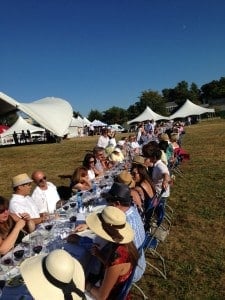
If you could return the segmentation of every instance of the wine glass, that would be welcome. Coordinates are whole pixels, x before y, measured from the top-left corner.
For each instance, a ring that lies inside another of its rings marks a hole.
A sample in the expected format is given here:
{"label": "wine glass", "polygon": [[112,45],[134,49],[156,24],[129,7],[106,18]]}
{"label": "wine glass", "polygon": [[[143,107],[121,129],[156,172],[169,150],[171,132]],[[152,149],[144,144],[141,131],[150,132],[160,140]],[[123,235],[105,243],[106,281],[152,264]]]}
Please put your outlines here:
{"label": "wine glass", "polygon": [[36,255],[40,253],[42,251],[43,239],[41,235],[36,235],[38,236],[33,237],[32,242],[32,249],[35,254]]}
{"label": "wine glass", "polygon": [[16,261],[20,261],[23,257],[25,252],[24,248],[22,244],[21,244],[17,246],[13,249],[14,260]]}

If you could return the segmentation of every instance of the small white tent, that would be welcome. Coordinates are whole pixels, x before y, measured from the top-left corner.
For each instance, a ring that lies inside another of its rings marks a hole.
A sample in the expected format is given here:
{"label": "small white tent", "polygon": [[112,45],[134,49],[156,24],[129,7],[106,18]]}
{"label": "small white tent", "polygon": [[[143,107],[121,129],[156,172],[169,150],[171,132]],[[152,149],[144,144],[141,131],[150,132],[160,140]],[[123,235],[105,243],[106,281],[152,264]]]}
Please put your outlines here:
{"label": "small white tent", "polygon": [[35,126],[30,124],[20,116],[19,116],[16,122],[7,130],[4,133],[0,134],[1,140],[1,144],[3,145],[10,144],[14,144],[15,142],[13,138],[13,134],[15,131],[19,138],[22,131],[22,129],[25,133],[26,134],[28,130],[30,131],[31,135],[35,133],[39,133],[40,134],[46,130],[42,128],[37,126]]}
{"label": "small white tent", "polygon": [[78,116],[77,118],[72,117],[72,119],[68,129],[68,133],[67,138],[71,138],[79,136],[82,136],[83,134],[83,129],[84,125],[83,124],[83,120],[82,118]]}
{"label": "small white tent", "polygon": [[85,116],[83,119],[84,126],[89,126],[91,123]]}
{"label": "small white tent", "polygon": [[99,120],[96,120],[96,119],[90,124],[95,127],[100,127],[107,126],[107,124]]}
{"label": "small white tent", "polygon": [[200,115],[206,113],[215,113],[215,109],[208,109],[195,104],[189,100],[187,99],[183,105],[173,114],[170,117],[171,121],[172,119],[181,118],[185,118],[189,116],[196,115]]}
{"label": "small white tent", "polygon": [[151,109],[148,105],[145,110],[137,117],[127,122],[129,124],[137,122],[143,122],[148,120],[152,120],[156,121],[161,120],[169,120],[169,118],[158,114],[151,110]]}

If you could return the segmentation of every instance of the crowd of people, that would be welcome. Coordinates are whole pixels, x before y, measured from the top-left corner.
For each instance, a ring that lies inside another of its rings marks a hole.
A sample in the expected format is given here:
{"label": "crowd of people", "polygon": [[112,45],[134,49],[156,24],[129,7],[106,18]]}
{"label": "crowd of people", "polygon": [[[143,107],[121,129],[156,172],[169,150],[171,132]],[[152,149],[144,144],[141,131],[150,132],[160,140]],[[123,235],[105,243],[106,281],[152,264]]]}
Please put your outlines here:
{"label": "crowd of people", "polygon": [[[72,174],[59,176],[70,179],[69,188],[71,196],[83,191],[93,191],[95,185],[105,175],[110,176],[110,171],[117,169],[118,173],[113,177],[114,182],[109,190],[101,195],[106,200],[107,206],[100,212],[89,213],[84,224],[80,224],[73,229],[73,234],[88,228],[105,241],[103,248],[94,243],[90,251],[94,261],[98,260],[101,266],[98,274],[90,274],[84,280],[84,272],[78,261],[63,250],[56,250],[48,254],[30,258],[24,261],[21,266],[21,273],[31,294],[38,299],[84,299],[84,290],[95,299],[127,299],[127,293],[132,282],[136,282],[140,280],[144,273],[146,266],[143,244],[146,236],[146,232],[150,232],[152,212],[152,202],[156,194],[161,196],[160,201],[165,209],[170,193],[170,187],[174,180],[171,167],[181,162],[183,158],[179,153],[186,153],[181,145],[184,132],[184,126],[181,122],[174,124],[169,122],[160,126],[151,121],[145,124],[141,123],[136,133],[117,141],[115,132],[110,129],[104,128],[93,150],[85,154],[82,164],[76,168]],[[47,180],[45,173],[41,170],[35,170],[30,177],[25,173],[17,175],[12,178],[12,186],[13,192],[10,201],[0,196],[0,254],[4,255],[20,242],[23,236],[35,230],[39,223],[45,222],[50,214],[55,214],[56,209],[62,206],[69,199],[58,193],[56,186]],[[46,288],[42,292],[39,286],[41,281]],[[36,185],[32,191],[32,184]],[[55,257],[57,263],[53,264]],[[124,298],[119,298],[122,294]]]}

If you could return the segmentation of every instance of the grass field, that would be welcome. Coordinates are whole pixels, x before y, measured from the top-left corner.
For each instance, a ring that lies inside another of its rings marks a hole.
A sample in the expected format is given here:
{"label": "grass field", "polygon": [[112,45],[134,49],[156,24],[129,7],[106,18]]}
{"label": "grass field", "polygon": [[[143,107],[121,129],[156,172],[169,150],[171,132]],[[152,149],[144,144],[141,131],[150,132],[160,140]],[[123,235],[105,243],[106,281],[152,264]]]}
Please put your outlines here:
{"label": "grass field", "polygon": [[[147,269],[143,278],[139,284],[143,289],[150,299],[225,299],[225,204],[225,181],[224,177],[225,171],[225,120],[216,119],[202,122],[187,128],[183,141],[183,147],[191,154],[191,161],[183,163],[184,178],[177,176],[171,192],[170,204],[174,209],[172,228],[166,241],[159,246],[159,250],[166,260],[168,279],[164,280],[151,270]],[[20,173],[26,172],[30,175],[35,169],[41,169],[45,171],[48,179],[58,185],[65,185],[69,182],[59,179],[58,174],[70,174],[81,162],[87,150],[92,149],[97,140],[97,136],[93,137],[78,138],[71,140],[66,140],[59,144],[30,145],[0,149],[1,154],[0,161],[1,172],[0,195],[10,198],[12,192],[11,183],[11,177]],[[141,299],[136,293],[133,299]]]}

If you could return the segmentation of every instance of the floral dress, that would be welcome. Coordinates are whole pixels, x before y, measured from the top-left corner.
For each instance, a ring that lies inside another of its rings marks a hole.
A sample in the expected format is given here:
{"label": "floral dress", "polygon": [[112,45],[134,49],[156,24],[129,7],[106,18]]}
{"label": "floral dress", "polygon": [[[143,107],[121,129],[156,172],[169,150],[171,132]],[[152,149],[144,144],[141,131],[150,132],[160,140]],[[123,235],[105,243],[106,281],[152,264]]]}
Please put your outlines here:
{"label": "floral dress", "polygon": [[[114,246],[115,248],[110,257],[107,264],[108,267],[116,265],[130,262],[130,259],[128,251],[125,245],[121,245],[115,244]],[[108,300],[112,300],[119,299],[118,296],[119,296],[124,285],[129,279],[132,273],[133,267],[131,266],[130,270],[125,274],[118,277],[117,281],[110,293],[110,294],[107,299]],[[126,299],[130,299],[129,295],[128,297],[127,295]]]}

